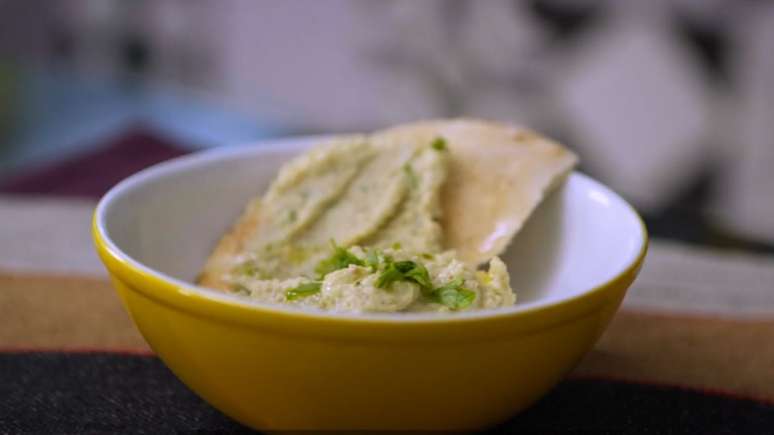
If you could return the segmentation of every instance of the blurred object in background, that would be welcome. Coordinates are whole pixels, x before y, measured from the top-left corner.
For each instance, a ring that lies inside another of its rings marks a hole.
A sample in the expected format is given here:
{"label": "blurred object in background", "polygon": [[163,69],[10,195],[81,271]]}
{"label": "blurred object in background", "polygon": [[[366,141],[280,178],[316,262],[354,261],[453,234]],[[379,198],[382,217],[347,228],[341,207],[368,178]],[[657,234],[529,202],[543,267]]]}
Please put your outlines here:
{"label": "blurred object in background", "polygon": [[373,2],[350,0],[305,1],[301,0],[134,0],[11,0],[0,3],[0,79],[3,146],[0,150],[0,179],[7,174],[97,147],[109,136],[139,128],[181,144],[188,149],[250,141],[271,135],[366,130],[421,118],[475,115],[526,124],[564,141],[583,157],[583,169],[620,191],[641,209],[655,235],[737,247],[741,238],[760,242],[763,250],[774,247],[774,180],[768,168],[774,165],[774,81],[774,15],[771,3],[722,0],[593,1],[539,0],[445,0]]}
{"label": "blurred object in background", "polygon": [[14,124],[14,119],[17,101],[16,91],[18,78],[15,73],[13,67],[9,64],[0,63],[0,155],[2,155],[7,143],[7,139],[10,135],[10,131]]}
{"label": "blurred object in background", "polygon": [[[0,181],[27,170],[56,164],[60,160],[93,151],[122,135],[153,135],[176,142],[188,150],[217,145],[249,142],[263,137],[285,133],[283,126],[256,110],[249,113],[240,109],[209,87],[214,81],[206,56],[219,51],[207,44],[223,23],[203,33],[215,10],[210,2],[83,0],[63,1],[30,0],[0,2],[0,71],[12,71],[11,94],[15,96],[15,101],[3,100],[2,107],[11,106],[8,125],[0,150]],[[173,17],[186,22],[183,37]]]}
{"label": "blurred object in background", "polygon": [[735,97],[726,113],[732,123],[720,136],[725,143],[723,177],[714,206],[714,214],[719,225],[753,240],[762,239],[774,245],[774,158],[774,5],[769,1],[744,10],[742,19],[734,23],[734,49],[731,55],[734,59],[732,72],[735,88]]}
{"label": "blurred object in background", "polygon": [[648,212],[658,212],[667,207],[713,158],[709,150],[711,104],[713,95],[698,60],[680,37],[679,28],[671,21],[669,12],[661,2],[613,2],[610,7],[607,23],[596,28],[578,44],[577,50],[562,69],[565,73],[559,83],[559,97],[571,127],[572,136],[588,168]]}

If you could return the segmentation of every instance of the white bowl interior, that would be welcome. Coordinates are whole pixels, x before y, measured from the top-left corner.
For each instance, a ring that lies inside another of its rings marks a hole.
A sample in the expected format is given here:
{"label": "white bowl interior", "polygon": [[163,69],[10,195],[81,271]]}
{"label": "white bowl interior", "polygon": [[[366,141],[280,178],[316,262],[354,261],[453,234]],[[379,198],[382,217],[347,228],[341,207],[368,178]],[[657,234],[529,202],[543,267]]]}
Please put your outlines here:
{"label": "white bowl interior", "polygon": [[[97,211],[97,221],[112,244],[132,260],[169,277],[192,283],[214,245],[241,212],[249,199],[264,192],[280,165],[315,140],[306,138],[266,142],[255,146],[216,150],[197,154],[161,164],[132,176],[115,187],[101,202]],[[645,240],[644,230],[637,215],[627,203],[603,185],[579,173],[572,173],[565,184],[545,200],[514,240],[502,259],[508,264],[513,287],[518,295],[517,306],[526,306],[568,298],[589,290],[615,277],[635,260]]]}

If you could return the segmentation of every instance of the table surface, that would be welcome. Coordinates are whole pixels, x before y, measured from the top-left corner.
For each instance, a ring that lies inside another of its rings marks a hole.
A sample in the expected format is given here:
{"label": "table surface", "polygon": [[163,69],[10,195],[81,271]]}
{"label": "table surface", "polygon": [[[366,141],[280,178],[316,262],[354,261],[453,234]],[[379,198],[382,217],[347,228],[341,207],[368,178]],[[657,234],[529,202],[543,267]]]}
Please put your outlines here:
{"label": "table surface", "polygon": [[[140,432],[151,427],[166,431],[246,431],[200,400],[175,379],[149,349],[121,307],[91,246],[90,220],[97,196],[119,178],[152,163],[184,152],[152,135],[137,132],[119,137],[100,151],[32,173],[0,186],[0,232],[0,432]],[[566,432],[582,430],[640,433],[648,429],[657,434],[664,431],[754,433],[774,426],[774,343],[774,255],[716,249],[657,239],[653,240],[645,266],[606,333],[566,381],[532,409],[497,428],[502,431],[523,430]],[[114,159],[110,175],[93,169],[107,158]],[[125,153],[142,148],[147,159],[129,159]],[[74,171],[82,176],[78,182],[69,182]]]}

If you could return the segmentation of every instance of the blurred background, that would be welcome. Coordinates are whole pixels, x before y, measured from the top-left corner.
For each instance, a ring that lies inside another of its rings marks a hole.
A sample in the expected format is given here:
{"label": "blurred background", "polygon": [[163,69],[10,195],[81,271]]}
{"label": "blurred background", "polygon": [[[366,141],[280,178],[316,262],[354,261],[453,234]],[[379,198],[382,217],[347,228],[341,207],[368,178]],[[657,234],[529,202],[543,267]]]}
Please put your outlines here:
{"label": "blurred background", "polygon": [[95,196],[127,174],[156,161],[202,148],[245,143],[274,136],[367,130],[427,117],[479,116],[528,125],[563,142],[582,156],[582,170],[613,186],[641,209],[654,236],[701,244],[774,253],[774,75],[774,2],[760,1],[702,0],[611,1],[509,0],[464,1],[272,0],[0,0],[0,193]]}

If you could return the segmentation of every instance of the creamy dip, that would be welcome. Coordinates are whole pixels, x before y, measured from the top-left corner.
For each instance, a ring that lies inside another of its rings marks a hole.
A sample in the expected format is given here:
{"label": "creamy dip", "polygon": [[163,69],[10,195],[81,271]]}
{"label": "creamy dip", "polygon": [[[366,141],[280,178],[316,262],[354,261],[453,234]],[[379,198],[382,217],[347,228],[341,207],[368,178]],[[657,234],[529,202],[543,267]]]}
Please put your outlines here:
{"label": "creamy dip", "polygon": [[234,281],[236,290],[254,299],[264,302],[280,303],[338,311],[361,311],[382,312],[405,311],[410,312],[433,311],[452,311],[479,308],[490,308],[511,305],[515,302],[515,296],[509,285],[509,277],[505,266],[499,258],[494,258],[490,263],[488,271],[479,271],[471,269],[455,258],[453,251],[447,251],[436,255],[427,253],[413,255],[400,248],[382,250],[375,248],[367,250],[357,246],[347,249],[335,246],[330,257],[322,261],[316,278],[302,277],[266,280],[254,279],[248,274],[235,274]]}
{"label": "creamy dip", "polygon": [[258,301],[341,311],[391,312],[396,311],[455,311],[511,305],[516,301],[505,266],[497,256],[491,260],[487,271],[479,271],[458,260],[454,252],[443,250],[443,232],[441,225],[440,191],[446,179],[449,153],[443,138],[430,137],[419,140],[372,140],[362,137],[351,137],[312,149],[285,165],[263,198],[251,203],[248,213],[254,213],[258,228],[254,235],[243,241],[244,250],[229,260],[234,263],[224,280],[232,290]]}

